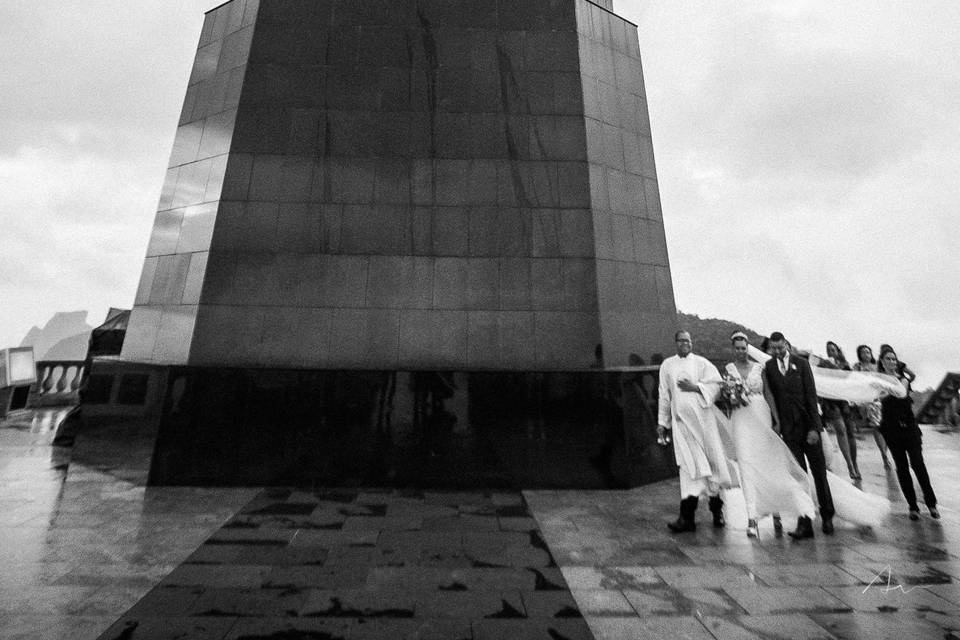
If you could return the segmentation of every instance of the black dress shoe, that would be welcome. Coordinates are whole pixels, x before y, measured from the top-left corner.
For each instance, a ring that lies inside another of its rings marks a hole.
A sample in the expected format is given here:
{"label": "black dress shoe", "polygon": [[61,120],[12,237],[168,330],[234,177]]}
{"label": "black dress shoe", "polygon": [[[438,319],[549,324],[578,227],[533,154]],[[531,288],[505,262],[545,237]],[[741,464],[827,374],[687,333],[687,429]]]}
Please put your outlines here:
{"label": "black dress shoe", "polygon": [[709,499],[708,505],[713,517],[713,526],[716,528],[721,528],[725,527],[725,520],[723,512],[723,500],[718,496],[714,496]]}
{"label": "black dress shoe", "polygon": [[834,526],[831,518],[823,519],[822,526],[822,530],[824,534],[831,535],[834,533]]}
{"label": "black dress shoe", "polygon": [[696,525],[694,521],[685,519],[681,517],[667,525],[671,532],[675,533],[692,532],[696,530]]}
{"label": "black dress shoe", "polygon": [[796,531],[789,532],[790,536],[795,539],[804,539],[813,538],[814,534],[811,521],[809,517],[799,517]]}

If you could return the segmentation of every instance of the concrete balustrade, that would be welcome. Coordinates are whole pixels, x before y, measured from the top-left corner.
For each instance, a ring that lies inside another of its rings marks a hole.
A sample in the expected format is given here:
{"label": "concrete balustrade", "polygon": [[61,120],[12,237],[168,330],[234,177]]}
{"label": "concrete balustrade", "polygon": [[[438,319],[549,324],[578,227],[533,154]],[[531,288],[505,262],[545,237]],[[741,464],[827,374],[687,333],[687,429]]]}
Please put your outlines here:
{"label": "concrete balustrade", "polygon": [[79,400],[78,392],[84,380],[85,374],[85,362],[81,360],[45,360],[36,362],[37,372],[37,381],[33,389],[31,402],[32,406],[47,406],[76,404]]}

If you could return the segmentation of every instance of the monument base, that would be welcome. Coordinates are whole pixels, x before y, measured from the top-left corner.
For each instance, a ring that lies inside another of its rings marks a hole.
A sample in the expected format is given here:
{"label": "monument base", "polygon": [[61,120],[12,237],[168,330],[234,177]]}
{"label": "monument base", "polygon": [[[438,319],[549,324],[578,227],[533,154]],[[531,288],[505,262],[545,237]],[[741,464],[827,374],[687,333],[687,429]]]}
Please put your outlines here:
{"label": "monument base", "polygon": [[[639,367],[615,371],[593,370],[557,372],[336,371],[185,367],[164,367],[162,396],[155,421],[157,433],[147,482],[153,485],[248,486],[379,486],[449,488],[600,488],[637,486],[676,475],[673,451],[655,444],[657,367]],[[86,412],[84,430],[97,431],[95,412]]]}

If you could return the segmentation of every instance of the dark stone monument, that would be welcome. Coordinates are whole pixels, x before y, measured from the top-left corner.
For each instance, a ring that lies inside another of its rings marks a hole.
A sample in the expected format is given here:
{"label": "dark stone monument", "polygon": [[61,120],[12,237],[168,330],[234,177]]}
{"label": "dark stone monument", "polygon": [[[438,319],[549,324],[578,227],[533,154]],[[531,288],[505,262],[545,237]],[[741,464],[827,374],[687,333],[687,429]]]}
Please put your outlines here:
{"label": "dark stone monument", "polygon": [[601,486],[604,481],[637,484],[674,471],[670,455],[653,445],[656,368],[613,371],[670,350],[676,314],[660,206],[636,28],[613,13],[610,3],[564,0],[233,0],[207,13],[119,365],[154,366],[164,374],[151,481],[159,483],[315,483],[552,486]]}

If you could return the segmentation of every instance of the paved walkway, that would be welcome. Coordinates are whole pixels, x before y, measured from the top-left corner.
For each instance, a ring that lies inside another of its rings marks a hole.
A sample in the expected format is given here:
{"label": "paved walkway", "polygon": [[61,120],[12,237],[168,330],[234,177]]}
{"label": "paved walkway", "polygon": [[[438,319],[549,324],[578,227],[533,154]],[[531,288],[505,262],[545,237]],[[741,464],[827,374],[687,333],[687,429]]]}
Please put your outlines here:
{"label": "paved walkway", "polygon": [[923,638],[960,639],[960,437],[957,432],[925,427],[925,458],[941,503],[942,520],[934,521],[924,513],[920,522],[911,522],[893,472],[884,470],[870,434],[858,442],[865,490],[892,499],[893,512],[878,530],[848,528],[838,521],[835,536],[817,534],[814,540],[794,541],[788,536],[775,537],[770,519],[761,523],[761,539],[753,541],[745,536],[746,513],[739,493],[727,500],[727,529],[713,530],[704,504],[699,511],[700,525],[695,533],[671,535],[664,524],[676,518],[679,498],[678,482],[670,481],[630,491],[584,492],[525,492],[527,500],[584,616],[598,639],[666,638],[717,639],[764,638],[806,639],[833,638],[864,640]]}
{"label": "paved walkway", "polygon": [[926,429],[926,457],[942,502],[943,521],[909,522],[893,473],[884,472],[871,439],[859,441],[866,489],[895,499],[895,513],[876,531],[838,528],[837,535],[800,542],[774,537],[769,522],[762,523],[760,541],[745,538],[743,504],[729,499],[727,530],[701,526],[695,534],[669,535],[664,523],[676,516],[677,488],[674,480],[630,491],[574,492],[474,493],[371,491],[145,488],[134,479],[115,477],[107,466],[89,469],[68,461],[70,452],[50,445],[58,414],[42,413],[3,422],[0,433],[0,638],[103,639],[232,638],[619,638],[960,638],[960,477],[960,435]]}
{"label": "paved walkway", "polygon": [[261,492],[101,636],[105,639],[186,637],[239,639],[302,638],[384,638],[489,639],[529,637],[583,639],[592,637],[519,493],[440,493],[331,490],[312,492],[278,489]]}
{"label": "paved walkway", "polygon": [[70,450],[52,446],[54,431],[64,413],[50,410],[9,416],[0,427],[0,547],[0,639],[90,640],[96,638],[192,553],[208,537],[258,492],[248,489],[145,488],[139,483],[117,478],[107,471],[70,464]]}

